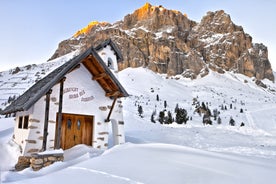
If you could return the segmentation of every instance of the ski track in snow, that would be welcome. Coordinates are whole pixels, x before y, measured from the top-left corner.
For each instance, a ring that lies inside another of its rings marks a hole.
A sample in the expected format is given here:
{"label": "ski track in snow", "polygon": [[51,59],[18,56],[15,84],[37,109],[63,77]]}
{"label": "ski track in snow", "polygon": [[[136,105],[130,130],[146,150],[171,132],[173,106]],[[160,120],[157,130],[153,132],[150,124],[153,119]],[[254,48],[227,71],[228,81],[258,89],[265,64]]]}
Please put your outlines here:
{"label": "ski track in snow", "polygon": [[122,180],[127,182],[131,184],[144,184],[141,182],[135,181],[129,178],[124,177],[116,175],[101,171],[97,170],[91,169],[81,167],[77,167],[75,166],[73,167],[69,167],[68,169],[78,170],[91,172],[92,173],[100,174],[101,175],[105,175],[103,176],[108,177],[115,178],[117,180]]}
{"label": "ski track in snow", "polygon": [[256,129],[256,126],[253,119],[251,115],[251,111],[246,111],[248,112],[245,112],[247,120],[248,125],[252,128]]}

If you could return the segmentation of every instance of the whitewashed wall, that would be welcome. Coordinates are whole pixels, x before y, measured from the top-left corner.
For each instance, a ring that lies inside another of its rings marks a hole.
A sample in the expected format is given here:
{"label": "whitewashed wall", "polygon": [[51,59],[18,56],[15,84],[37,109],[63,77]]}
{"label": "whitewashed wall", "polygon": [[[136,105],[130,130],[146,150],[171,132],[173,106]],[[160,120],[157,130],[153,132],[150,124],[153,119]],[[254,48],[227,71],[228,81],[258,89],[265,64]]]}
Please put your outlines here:
{"label": "whitewashed wall", "polygon": [[[108,58],[112,58],[110,59],[113,61],[112,65],[113,63],[112,67],[113,66],[111,70],[114,74],[116,73],[117,75],[118,71],[118,65],[116,56],[114,52],[111,48],[111,46],[107,45],[107,46],[98,52],[98,53],[104,62],[105,62],[106,66],[108,62]],[[115,75],[116,77],[118,76],[116,75]]]}
{"label": "whitewashed wall", "polygon": [[[113,111],[110,119],[111,119],[111,127],[113,134],[113,144],[120,144],[125,143],[124,123],[123,119],[123,115],[122,108],[123,108],[122,103],[120,99],[118,99],[115,105],[114,111]],[[119,81],[118,74],[118,65],[117,58],[114,51],[109,44],[107,46],[98,52],[98,53],[107,66],[108,64],[108,58],[111,58],[112,62],[112,66],[110,69],[113,73],[118,79]]]}

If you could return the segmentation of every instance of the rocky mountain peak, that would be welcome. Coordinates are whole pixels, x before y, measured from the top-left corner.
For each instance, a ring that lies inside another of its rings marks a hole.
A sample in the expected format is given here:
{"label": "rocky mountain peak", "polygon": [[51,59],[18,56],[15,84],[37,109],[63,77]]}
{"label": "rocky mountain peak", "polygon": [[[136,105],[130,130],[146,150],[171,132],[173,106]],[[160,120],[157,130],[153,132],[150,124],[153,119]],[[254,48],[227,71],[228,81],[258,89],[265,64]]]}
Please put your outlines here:
{"label": "rocky mountain peak", "polygon": [[93,21],[91,22],[85,27],[77,31],[73,36],[74,38],[75,36],[75,38],[80,36],[84,34],[88,34],[92,29],[98,26],[103,26],[103,27],[109,24],[110,23],[104,22]]}
{"label": "rocky mountain peak", "polygon": [[261,80],[265,78],[274,81],[274,77],[268,57],[267,47],[262,44],[253,43],[250,35],[244,32],[243,28],[233,23],[230,16],[222,10],[207,13],[199,23],[189,19],[186,15],[178,11],[166,9],[162,6],[154,6],[148,3],[131,13],[125,16],[124,19],[113,24],[93,22],[86,27],[80,30],[72,37],[61,42],[58,48],[51,59],[53,59],[78,49],[82,51],[93,45],[95,46],[106,39],[111,38],[118,46],[122,52],[124,58],[124,62],[119,63],[119,70],[129,67],[138,67],[143,66],[148,68],[155,72],[168,74],[169,76],[181,74],[182,76],[191,78],[204,77],[211,70],[221,73],[227,71],[231,71],[239,73]]}
{"label": "rocky mountain peak", "polygon": [[189,29],[191,24],[190,21],[185,14],[183,14],[179,11],[173,10],[169,10],[165,8],[161,5],[157,6],[152,6],[151,4],[147,3],[145,5],[140,8],[136,10],[131,14],[126,15],[124,18],[123,25],[122,27],[125,29],[131,29],[135,27],[144,27],[148,29],[150,31],[154,31],[162,29],[167,27],[170,26],[178,25],[179,28],[183,30],[185,29]]}
{"label": "rocky mountain peak", "polygon": [[243,28],[240,26],[235,25],[232,21],[230,15],[224,12],[224,10],[218,10],[220,11],[211,12],[207,12],[207,15],[204,16],[201,21],[197,27],[196,31],[200,31],[201,32],[206,31],[204,32],[211,31],[217,33],[232,33],[235,31],[243,31]]}

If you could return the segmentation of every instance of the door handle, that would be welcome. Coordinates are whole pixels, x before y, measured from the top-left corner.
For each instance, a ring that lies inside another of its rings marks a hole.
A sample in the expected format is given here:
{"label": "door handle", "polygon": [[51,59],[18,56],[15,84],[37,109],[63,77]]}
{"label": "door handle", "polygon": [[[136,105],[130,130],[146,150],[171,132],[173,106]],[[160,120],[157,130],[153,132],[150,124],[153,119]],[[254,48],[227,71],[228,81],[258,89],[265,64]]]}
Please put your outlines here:
{"label": "door handle", "polygon": [[74,142],[76,137],[74,134]]}

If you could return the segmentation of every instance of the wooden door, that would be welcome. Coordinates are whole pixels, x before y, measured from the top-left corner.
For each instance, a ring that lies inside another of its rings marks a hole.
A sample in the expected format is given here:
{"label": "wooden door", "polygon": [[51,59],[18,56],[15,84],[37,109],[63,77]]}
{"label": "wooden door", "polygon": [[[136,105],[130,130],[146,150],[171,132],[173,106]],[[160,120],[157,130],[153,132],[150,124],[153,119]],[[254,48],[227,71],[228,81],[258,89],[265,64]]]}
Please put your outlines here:
{"label": "wooden door", "polygon": [[92,141],[93,123],[93,116],[83,115],[73,114],[69,114],[63,113],[62,116],[61,138],[61,148],[64,149],[68,149],[78,144],[81,144],[92,145]]}

